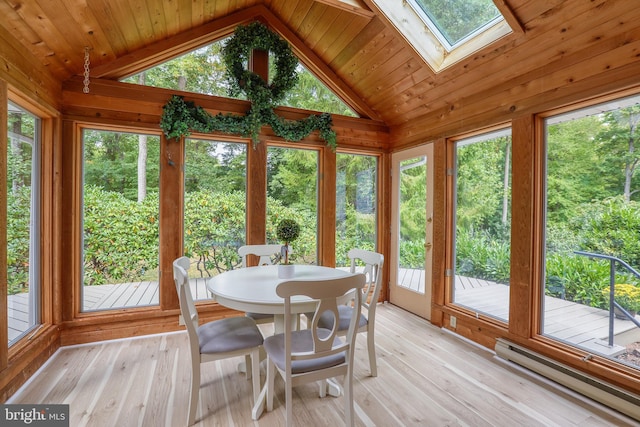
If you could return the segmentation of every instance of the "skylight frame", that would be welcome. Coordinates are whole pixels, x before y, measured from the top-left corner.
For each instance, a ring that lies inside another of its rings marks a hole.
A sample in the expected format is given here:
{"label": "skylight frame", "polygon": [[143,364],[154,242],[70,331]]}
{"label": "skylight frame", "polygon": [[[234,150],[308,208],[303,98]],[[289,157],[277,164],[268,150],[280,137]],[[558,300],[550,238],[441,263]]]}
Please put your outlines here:
{"label": "skylight frame", "polygon": [[429,29],[437,39],[448,54],[458,47],[463,45],[470,40],[483,33],[502,22],[506,19],[498,9],[498,15],[494,18],[465,36],[452,45],[447,39],[432,19],[415,0],[405,0],[410,7]]}
{"label": "skylight frame", "polygon": [[460,41],[451,51],[447,51],[446,47],[436,35],[440,31],[432,31],[425,21],[414,9],[408,0],[371,0],[375,11],[386,18],[388,22],[405,40],[409,45],[424,61],[434,73],[439,73],[456,63],[486,48],[490,45],[505,37],[524,31],[517,19],[506,9],[494,2],[499,11],[502,18],[479,31],[469,35],[466,39]]}

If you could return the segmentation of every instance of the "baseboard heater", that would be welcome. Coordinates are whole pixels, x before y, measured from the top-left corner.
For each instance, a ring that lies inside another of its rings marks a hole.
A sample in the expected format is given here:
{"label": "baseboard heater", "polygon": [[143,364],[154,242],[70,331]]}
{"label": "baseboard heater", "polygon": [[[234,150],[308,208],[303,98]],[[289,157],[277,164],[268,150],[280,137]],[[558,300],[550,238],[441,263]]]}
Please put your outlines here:
{"label": "baseboard heater", "polygon": [[500,338],[496,341],[495,352],[499,357],[513,362],[567,387],[573,390],[635,419],[640,421],[640,396],[632,393],[551,359],[526,348]]}

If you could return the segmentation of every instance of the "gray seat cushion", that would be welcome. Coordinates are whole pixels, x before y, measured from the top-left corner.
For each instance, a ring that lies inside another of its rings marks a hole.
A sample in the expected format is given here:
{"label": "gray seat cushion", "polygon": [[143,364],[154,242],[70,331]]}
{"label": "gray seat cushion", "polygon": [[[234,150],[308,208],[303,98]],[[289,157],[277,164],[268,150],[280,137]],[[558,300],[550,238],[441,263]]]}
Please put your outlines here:
{"label": "gray seat cushion", "polygon": [[[339,319],[338,330],[342,331],[344,330],[348,330],[353,310],[352,306],[343,305],[338,306]],[[320,317],[318,323],[318,327],[329,329],[333,329],[334,317],[331,312],[325,311]],[[362,314],[360,314],[358,329],[367,325],[367,318]],[[307,316],[309,319],[313,319],[313,313],[311,313],[311,317]]]}
{"label": "gray seat cushion", "polygon": [[273,314],[255,313],[250,312],[246,312],[245,315],[257,321],[262,320],[268,319],[273,320],[274,315]]}
{"label": "gray seat cushion", "polygon": [[[305,360],[296,360],[292,361],[292,373],[294,374],[314,371],[338,365],[345,362],[346,355],[344,351],[336,354],[315,359]],[[267,354],[279,369],[285,370],[285,341],[284,334],[278,334],[276,335],[267,337],[264,342],[264,348]],[[313,340],[311,330],[292,331],[292,350],[294,353],[303,352],[309,352],[313,351]],[[323,329],[318,329],[319,337],[326,337],[330,335],[330,331]],[[337,337],[334,340],[334,345],[338,345],[342,343],[341,339]]]}
{"label": "gray seat cushion", "polygon": [[201,354],[211,354],[220,353],[258,346],[263,343],[263,337],[254,320],[247,317],[235,317],[217,320],[207,323],[198,327],[197,332],[199,340],[200,350]]}

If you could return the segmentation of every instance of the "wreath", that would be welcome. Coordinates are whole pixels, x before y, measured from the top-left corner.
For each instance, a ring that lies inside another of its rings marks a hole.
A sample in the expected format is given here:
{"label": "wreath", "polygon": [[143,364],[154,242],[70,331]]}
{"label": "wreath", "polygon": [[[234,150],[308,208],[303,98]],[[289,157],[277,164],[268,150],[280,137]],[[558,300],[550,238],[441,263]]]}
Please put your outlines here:
{"label": "wreath", "polygon": [[[251,107],[244,116],[219,113],[213,116],[192,102],[185,102],[182,96],[173,95],[163,108],[160,125],[168,139],[188,136],[191,131],[210,133],[216,131],[250,137],[255,145],[259,142],[260,128],[265,124],[271,126],[275,134],[289,141],[298,141],[310,134],[313,130],[318,130],[320,135],[333,150],[336,146],[336,134],[332,129],[331,114],[312,115],[304,119],[294,121],[281,118],[273,110],[289,91],[296,85],[298,77],[296,69],[298,61],[292,52],[288,43],[258,21],[245,26],[237,27],[233,37],[223,46],[222,57],[226,67],[226,76],[229,86],[229,95],[236,96],[243,91],[251,103]],[[254,49],[272,52],[275,58],[275,74],[270,84],[257,74],[244,68]]]}

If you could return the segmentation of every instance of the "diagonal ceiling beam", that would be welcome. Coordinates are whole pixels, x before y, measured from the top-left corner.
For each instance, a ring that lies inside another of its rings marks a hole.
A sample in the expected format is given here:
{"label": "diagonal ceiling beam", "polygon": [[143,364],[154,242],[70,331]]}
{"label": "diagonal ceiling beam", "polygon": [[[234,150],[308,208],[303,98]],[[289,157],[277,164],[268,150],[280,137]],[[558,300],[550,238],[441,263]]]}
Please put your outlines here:
{"label": "diagonal ceiling beam", "polygon": [[259,20],[270,27],[290,43],[293,52],[304,65],[311,72],[361,117],[380,121],[379,115],[366,104],[363,99],[359,96],[292,31],[270,10],[265,6],[261,4],[247,8],[193,29],[186,31],[168,39],[163,40],[104,64],[94,67],[91,71],[91,77],[107,79],[119,79],[136,74],[157,64],[162,63],[227,36],[231,35],[237,26]]}

